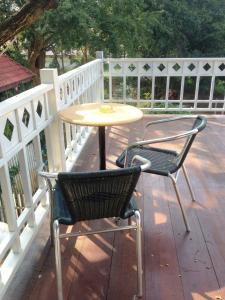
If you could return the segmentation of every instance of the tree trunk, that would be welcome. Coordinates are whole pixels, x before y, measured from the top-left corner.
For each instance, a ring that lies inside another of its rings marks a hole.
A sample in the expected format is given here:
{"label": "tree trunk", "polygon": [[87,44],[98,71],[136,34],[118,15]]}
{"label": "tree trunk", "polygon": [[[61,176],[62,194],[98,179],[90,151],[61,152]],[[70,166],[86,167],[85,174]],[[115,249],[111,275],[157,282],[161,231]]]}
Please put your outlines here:
{"label": "tree trunk", "polygon": [[32,56],[30,58],[30,62],[29,60],[30,66],[30,68],[32,72],[36,75],[33,79],[33,84],[36,85],[40,84],[40,72],[39,74],[40,69],[45,67],[45,50],[43,49],[39,51],[39,48],[38,50],[33,52]]}
{"label": "tree trunk", "polygon": [[36,1],[38,0],[30,0],[29,2],[22,7],[20,11],[15,14],[0,25],[0,46],[7,42],[7,41],[12,39],[20,32],[25,29],[32,24],[43,14],[45,10],[56,8],[58,4],[58,0],[49,0],[51,1],[42,0]]}
{"label": "tree trunk", "polygon": [[40,70],[36,67],[38,63],[37,62],[39,55],[40,54],[39,51],[34,51],[31,56],[29,60],[30,68],[32,72],[36,75],[33,79],[33,84],[34,86],[39,84],[40,82],[39,71]]}
{"label": "tree trunk", "polygon": [[88,61],[88,48],[86,45],[83,49],[82,47],[83,59],[84,57],[84,63],[87,63]]}
{"label": "tree trunk", "polygon": [[33,80],[33,84],[36,85],[40,83],[40,76],[39,72],[40,68],[46,67],[45,66],[45,49],[46,45],[45,41],[43,37],[37,35],[35,40],[32,46],[33,46],[32,49],[29,49],[28,59],[31,71],[36,75],[34,79]]}
{"label": "tree trunk", "polygon": [[45,67],[45,63],[46,53],[44,49],[42,49],[39,54],[36,60],[36,64],[35,65],[38,70],[39,70]]}

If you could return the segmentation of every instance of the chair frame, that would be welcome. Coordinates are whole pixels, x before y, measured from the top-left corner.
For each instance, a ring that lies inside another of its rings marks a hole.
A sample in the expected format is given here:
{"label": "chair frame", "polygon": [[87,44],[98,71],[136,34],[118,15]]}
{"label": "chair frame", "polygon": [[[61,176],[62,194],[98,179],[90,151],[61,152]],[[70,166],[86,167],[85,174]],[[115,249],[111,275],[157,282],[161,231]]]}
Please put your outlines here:
{"label": "chair frame", "polygon": [[[187,137],[195,135],[200,131],[196,128],[191,130],[182,132],[182,133],[175,135],[161,138],[146,140],[135,142],[131,144],[126,148],[125,153],[124,167],[127,167],[128,164],[127,159],[127,154],[129,149],[139,146],[156,144],[157,143],[163,143],[165,142],[178,140]],[[172,182],[181,211],[184,222],[186,229],[187,232],[190,232],[190,226],[184,209],[182,204],[180,195],[179,191],[177,187],[177,183],[179,175],[179,169],[174,175],[170,173],[168,175]],[[178,116],[180,117],[175,117],[158,120],[153,121],[149,122],[145,125],[145,130],[150,126],[157,124],[178,121],[176,120],[192,119],[196,119],[196,116]],[[181,169],[182,169],[191,197],[193,202],[197,201],[196,200],[186,169],[184,165],[184,163],[182,163]]]}
{"label": "chair frame", "polygon": [[[114,228],[106,228],[99,230],[91,230],[86,232],[64,233],[60,233],[60,224],[57,219],[52,222],[53,218],[52,209],[50,209],[50,213],[51,219],[50,226],[51,234],[54,238],[55,257],[56,273],[57,282],[58,300],[63,300],[63,295],[62,272],[62,267],[60,245],[60,240],[64,238],[72,237],[85,236],[96,234],[129,230],[136,230],[136,246],[137,268],[137,295],[134,296],[134,299],[142,297],[143,293],[143,281],[142,277],[143,273],[142,260],[142,241],[141,234],[142,230],[141,221],[141,217],[140,213],[137,209],[134,214],[135,219],[135,223],[133,226],[129,217],[127,226],[118,226]],[[50,192],[50,203],[53,203],[53,191],[51,181],[51,179],[58,179],[58,173],[40,172],[39,171],[39,175],[43,177],[46,181]],[[151,165],[150,161],[138,155],[135,155],[132,160],[132,164],[136,160],[140,161],[144,164],[140,166],[142,171],[149,169]]]}

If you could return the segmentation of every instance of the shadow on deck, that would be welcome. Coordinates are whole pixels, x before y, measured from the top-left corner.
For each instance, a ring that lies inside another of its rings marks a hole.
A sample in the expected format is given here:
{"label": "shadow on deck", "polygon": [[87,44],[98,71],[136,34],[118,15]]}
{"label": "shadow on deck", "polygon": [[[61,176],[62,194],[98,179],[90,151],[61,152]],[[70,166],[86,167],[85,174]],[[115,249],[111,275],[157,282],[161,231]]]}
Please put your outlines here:
{"label": "shadow on deck", "polygon": [[[225,299],[225,241],[224,237],[225,223],[225,118],[221,116],[209,118],[207,128],[198,136],[186,161],[186,167],[197,199],[196,203],[192,203],[189,193],[182,174],[178,183],[191,227],[191,232],[187,235],[176,199],[169,179],[153,175],[143,174],[138,184],[138,203],[141,210],[143,225],[144,295],[143,300],[154,300]],[[118,232],[66,240],[62,244],[64,299],[92,300],[96,299],[119,300],[126,300],[131,299],[136,290],[136,271],[135,240],[133,234]],[[53,250],[47,246],[25,289],[22,299],[36,300],[57,299]],[[146,117],[142,121],[126,126],[110,127],[107,131],[107,168],[115,168],[115,161],[118,155],[127,144],[143,136],[144,123],[153,117]],[[93,134],[79,160],[76,170],[96,170],[98,166],[98,145],[96,136]],[[151,138],[175,133],[175,125],[170,129],[157,126],[148,130],[146,137]],[[99,228],[104,222],[110,226],[111,221],[104,221],[87,222],[76,225],[82,229]],[[73,227],[67,227],[62,230],[71,231]]]}

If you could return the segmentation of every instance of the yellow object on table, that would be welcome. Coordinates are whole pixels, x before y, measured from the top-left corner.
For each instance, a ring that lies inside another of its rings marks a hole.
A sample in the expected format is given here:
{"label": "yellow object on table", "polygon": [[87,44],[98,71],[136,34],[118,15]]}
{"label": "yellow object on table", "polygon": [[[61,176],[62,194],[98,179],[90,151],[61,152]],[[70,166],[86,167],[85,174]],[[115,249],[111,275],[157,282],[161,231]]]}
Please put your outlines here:
{"label": "yellow object on table", "polygon": [[113,112],[113,107],[110,105],[104,104],[100,106],[99,111],[103,113],[109,113]]}

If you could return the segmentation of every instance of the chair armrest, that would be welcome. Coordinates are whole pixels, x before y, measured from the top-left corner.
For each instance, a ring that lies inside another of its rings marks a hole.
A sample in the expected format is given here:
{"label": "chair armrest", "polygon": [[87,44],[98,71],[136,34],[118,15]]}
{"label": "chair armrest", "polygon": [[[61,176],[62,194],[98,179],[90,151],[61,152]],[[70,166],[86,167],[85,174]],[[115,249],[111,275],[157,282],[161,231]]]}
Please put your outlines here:
{"label": "chair armrest", "polygon": [[52,179],[57,179],[58,175],[58,173],[53,173],[41,171],[37,173],[39,174],[38,175],[44,178],[47,184],[48,189],[50,192],[50,196],[53,200],[53,186],[51,180]]}
{"label": "chair armrest", "polygon": [[198,133],[198,129],[192,129],[194,130],[187,131],[180,134],[179,134],[172,136],[165,137],[161,138],[154,139],[141,141],[136,142],[129,145],[128,144],[127,150],[134,147],[139,146],[150,144],[160,143],[170,141],[181,139],[185,137],[187,137]]}
{"label": "chair armrest", "polygon": [[58,175],[58,173],[53,173],[41,171],[37,173],[40,175],[38,176],[40,176],[47,180],[48,179],[57,179]]}
{"label": "chair armrest", "polygon": [[[127,167],[128,162],[127,160],[127,156],[129,149],[130,149],[141,146],[154,144],[167,142],[182,139],[198,133],[198,129],[194,129],[192,130],[186,131],[182,133],[175,135],[161,138],[149,140],[141,141],[130,144],[125,150],[124,167]],[[143,161],[144,158],[138,155],[136,155],[137,159],[141,160],[142,162],[147,163],[146,161]],[[151,166],[151,162],[149,161],[150,162],[150,166],[146,167],[148,168]],[[135,156],[134,156],[132,160],[132,162],[135,157]]]}
{"label": "chair armrest", "polygon": [[190,119],[196,118],[196,116],[177,116],[179,117],[174,117],[162,119],[148,122],[145,126],[145,128],[149,127],[149,126],[162,123],[171,122],[179,120]]}
{"label": "chair armrest", "polygon": [[153,144],[166,142],[168,141],[172,141],[184,138],[198,133],[198,129],[192,129],[194,130],[187,131],[177,135],[166,137],[155,139],[140,141],[133,143],[129,145],[128,146],[125,151],[124,167],[126,167],[128,162],[127,161],[127,156],[129,149],[140,146]]}
{"label": "chair armrest", "polygon": [[147,159],[142,157],[143,156],[137,155],[136,155],[132,158],[131,166],[132,166],[135,160],[138,160],[142,162],[143,164],[140,166],[142,171],[144,171],[150,168],[151,166],[151,161]]}

